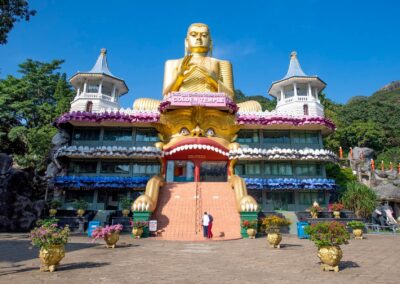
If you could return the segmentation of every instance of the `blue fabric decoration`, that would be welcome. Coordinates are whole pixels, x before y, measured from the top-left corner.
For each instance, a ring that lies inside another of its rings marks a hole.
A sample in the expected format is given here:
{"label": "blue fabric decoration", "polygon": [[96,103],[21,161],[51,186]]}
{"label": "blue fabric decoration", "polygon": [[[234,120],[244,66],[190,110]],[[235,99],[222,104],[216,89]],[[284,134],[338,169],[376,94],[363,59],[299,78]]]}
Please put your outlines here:
{"label": "blue fabric decoration", "polygon": [[321,178],[308,178],[304,179],[288,178],[244,178],[246,185],[248,189],[270,190],[291,189],[300,190],[304,189],[311,190],[333,190],[337,188],[337,185],[335,184],[335,180],[331,179]]}
{"label": "blue fabric decoration", "polygon": [[57,176],[53,181],[55,186],[70,188],[78,188],[82,187],[91,188],[144,188],[150,178],[146,176],[140,177],[125,177],[103,176]]}

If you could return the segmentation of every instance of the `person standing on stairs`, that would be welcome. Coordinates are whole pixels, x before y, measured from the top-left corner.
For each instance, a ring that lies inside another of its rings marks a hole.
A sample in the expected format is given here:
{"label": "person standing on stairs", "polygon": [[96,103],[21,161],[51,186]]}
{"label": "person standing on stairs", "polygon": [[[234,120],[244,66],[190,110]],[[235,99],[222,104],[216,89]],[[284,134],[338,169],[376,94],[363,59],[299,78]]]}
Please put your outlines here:
{"label": "person standing on stairs", "polygon": [[208,212],[204,212],[204,214],[202,218],[203,232],[204,239],[205,238],[209,237],[208,236],[208,228],[210,221],[209,215],[206,213]]}
{"label": "person standing on stairs", "polygon": [[213,236],[212,232],[213,218],[211,214],[210,214],[208,214],[209,219],[209,223],[207,232],[207,236],[210,240]]}

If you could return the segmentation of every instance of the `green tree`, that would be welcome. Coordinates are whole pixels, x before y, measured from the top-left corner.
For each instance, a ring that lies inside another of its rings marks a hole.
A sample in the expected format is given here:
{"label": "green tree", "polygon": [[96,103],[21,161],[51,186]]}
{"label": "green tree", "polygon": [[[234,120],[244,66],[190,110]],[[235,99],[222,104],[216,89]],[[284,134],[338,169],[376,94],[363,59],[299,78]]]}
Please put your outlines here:
{"label": "green tree", "polygon": [[384,151],[378,155],[376,160],[379,162],[383,160],[386,166],[391,162],[393,163],[394,167],[396,167],[399,162],[400,164],[400,147],[396,147],[392,148],[388,148],[390,149]]}
{"label": "green tree", "polygon": [[351,182],[347,184],[347,188],[346,192],[342,195],[342,201],[345,207],[355,212],[356,216],[359,218],[367,218],[373,211],[376,207],[377,203],[377,195],[373,190],[366,186],[357,182]]}
{"label": "green tree", "polygon": [[21,167],[32,167],[37,171],[41,171],[45,169],[47,163],[46,158],[51,145],[51,139],[56,131],[52,124],[57,117],[68,109],[67,105],[72,99],[74,94],[70,86],[66,80],[65,74],[61,75],[57,72],[63,62],[62,60],[54,60],[49,63],[45,63],[28,59],[27,61],[19,65],[22,76],[18,78],[10,76],[0,81],[0,123],[0,152],[5,152],[9,154],[13,154],[15,160]]}
{"label": "green tree", "polygon": [[276,108],[276,99],[273,99],[271,100],[265,97],[260,95],[250,96],[246,96],[241,90],[237,89],[235,91],[235,102],[237,103],[246,102],[244,101],[254,100],[260,103],[261,106],[263,111],[267,110],[270,111]]}
{"label": "green tree", "polygon": [[29,10],[29,6],[28,1],[24,0],[1,0],[0,3],[0,44],[6,44],[7,42],[8,33],[11,31],[15,23],[21,20],[29,21],[30,17],[36,14],[36,10]]}
{"label": "green tree", "polygon": [[357,181],[357,177],[353,174],[352,169],[348,168],[342,168],[338,165],[336,164],[330,163],[326,165],[326,173],[328,178],[336,179],[335,180],[336,183],[339,187],[339,194],[343,194],[347,189],[349,183],[355,182]]}

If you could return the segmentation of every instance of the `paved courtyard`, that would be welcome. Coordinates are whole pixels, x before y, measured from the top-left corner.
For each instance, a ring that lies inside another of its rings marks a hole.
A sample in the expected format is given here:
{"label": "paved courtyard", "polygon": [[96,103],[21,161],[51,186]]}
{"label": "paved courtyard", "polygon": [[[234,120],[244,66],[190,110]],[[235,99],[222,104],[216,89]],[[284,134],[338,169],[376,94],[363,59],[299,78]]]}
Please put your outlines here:
{"label": "paved courtyard", "polygon": [[67,246],[67,253],[58,271],[51,273],[39,272],[38,249],[30,249],[30,243],[26,234],[0,234],[0,283],[200,283],[351,283],[400,283],[400,236],[386,235],[368,235],[366,240],[352,240],[350,244],[342,247],[344,254],[341,265],[341,272],[337,273],[320,271],[314,245],[309,240],[300,240],[293,236],[284,236],[281,250],[271,249],[266,245],[266,238],[251,240],[188,242],[159,241],[151,239],[133,239],[128,235],[121,236],[118,247],[114,249],[106,249],[102,240],[92,244],[85,236],[74,236]]}

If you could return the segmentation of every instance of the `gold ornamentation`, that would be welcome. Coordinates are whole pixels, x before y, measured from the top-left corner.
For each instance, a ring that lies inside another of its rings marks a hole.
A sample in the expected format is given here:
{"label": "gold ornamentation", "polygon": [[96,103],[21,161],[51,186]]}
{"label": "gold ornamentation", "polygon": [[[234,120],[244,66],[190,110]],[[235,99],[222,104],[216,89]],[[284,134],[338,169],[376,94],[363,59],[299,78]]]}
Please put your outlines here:
{"label": "gold ornamentation", "polygon": [[271,248],[280,248],[280,243],[282,239],[282,237],[281,233],[275,233],[271,232],[267,234],[267,239]]}
{"label": "gold ornamentation", "polygon": [[85,215],[85,210],[83,209],[78,209],[77,212],[78,217],[83,217],[84,213]]}
{"label": "gold ornamentation", "polygon": [[248,194],[245,182],[242,178],[236,175],[234,175],[230,177],[230,182],[231,186],[234,190],[237,204],[238,211],[241,212],[246,212],[257,211],[258,209],[258,205],[254,198]]}
{"label": "gold ornamentation", "polygon": [[106,247],[109,248],[115,248],[117,241],[118,243],[119,237],[119,232],[113,232],[109,234],[104,236],[104,239],[106,243]]}
{"label": "gold ornamentation", "polygon": [[57,209],[50,209],[49,211],[49,215],[50,217],[54,217],[57,213]]}
{"label": "gold ornamentation", "polygon": [[361,239],[362,241],[363,237],[363,230],[361,229],[353,229],[352,233],[353,233],[355,239]]}
{"label": "gold ornamentation", "polygon": [[262,110],[261,104],[259,102],[252,100],[236,104],[239,108],[240,112],[261,112]]}
{"label": "gold ornamentation", "polygon": [[65,256],[65,250],[64,245],[51,245],[48,249],[42,248],[40,249],[39,256],[40,260],[42,264],[39,270],[44,272],[47,271],[54,272],[59,264],[59,263]]}
{"label": "gold ornamentation", "polygon": [[121,211],[123,212],[122,213],[124,217],[128,217],[128,216],[130,212],[130,210],[129,209],[125,209]]}
{"label": "gold ornamentation", "polygon": [[336,219],[340,219],[340,211],[333,211],[334,218]]}
{"label": "gold ornamentation", "polygon": [[152,212],[155,210],[157,203],[159,192],[159,188],[164,185],[164,180],[162,177],[158,176],[153,176],[147,183],[145,193],[137,198],[134,202],[132,206],[132,211],[148,211]]}
{"label": "gold ornamentation", "polygon": [[133,236],[136,238],[140,238],[142,236],[143,232],[143,228],[138,228],[140,227],[135,228],[135,226],[132,231]]}
{"label": "gold ornamentation", "polygon": [[343,255],[341,248],[338,246],[329,246],[331,247],[326,247],[320,248],[318,252],[318,256],[322,262],[321,266],[321,270],[326,271],[332,271],[339,272],[339,266],[338,266]]}
{"label": "gold ornamentation", "polygon": [[251,239],[255,239],[256,233],[257,235],[257,230],[252,228],[248,228],[250,229],[247,229],[248,238]]}

